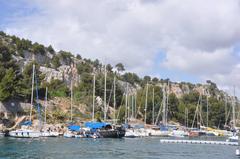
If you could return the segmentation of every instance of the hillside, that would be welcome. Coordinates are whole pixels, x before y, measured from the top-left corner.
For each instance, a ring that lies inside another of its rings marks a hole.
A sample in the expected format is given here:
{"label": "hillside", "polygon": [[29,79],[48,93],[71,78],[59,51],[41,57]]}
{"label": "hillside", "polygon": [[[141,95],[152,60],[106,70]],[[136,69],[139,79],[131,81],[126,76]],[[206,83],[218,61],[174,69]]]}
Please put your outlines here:
{"label": "hillside", "polygon": [[[1,114],[0,119],[14,119],[14,117],[28,114],[30,105],[32,64],[35,63],[36,67],[39,96],[41,100],[41,105],[44,106],[45,87],[48,87],[49,105],[50,110],[48,113],[49,122],[63,122],[69,119],[70,91],[70,84],[73,80],[74,112],[74,119],[79,121],[83,120],[87,120],[91,118],[92,104],[92,84],[93,74],[96,74],[96,118],[101,120],[103,116],[102,110],[103,104],[102,100],[104,95],[104,65],[97,59],[86,59],[79,55],[75,55],[66,51],[55,51],[51,45],[47,47],[37,43],[33,43],[28,40],[19,38],[15,36],[6,35],[4,32],[0,32],[0,110]],[[205,125],[207,112],[206,103],[208,98],[209,106],[209,126],[223,127],[225,123],[229,123],[231,116],[227,115],[231,109],[231,104],[234,98],[231,97],[226,93],[218,89],[217,85],[211,81],[206,81],[206,84],[194,84],[183,82],[179,83],[166,79],[159,79],[155,77],[145,76],[141,79],[137,74],[125,71],[123,63],[118,63],[114,67],[109,64],[106,65],[107,75],[107,103],[109,103],[108,120],[113,117],[113,101],[112,92],[114,75],[117,79],[116,96],[116,105],[119,122],[124,120],[124,101],[127,82],[128,84],[129,104],[133,103],[134,98],[136,97],[136,104],[137,110],[132,109],[138,119],[142,120],[144,111],[146,84],[149,83],[149,87],[147,116],[147,122],[152,124],[152,116],[153,102],[155,112],[154,119],[156,117],[161,105],[163,97],[163,88],[168,88],[168,119],[185,124],[185,112],[188,108],[189,116],[189,125],[192,124],[196,107],[201,94],[201,112]],[[155,91],[154,100],[152,100],[153,94],[153,87]]]}

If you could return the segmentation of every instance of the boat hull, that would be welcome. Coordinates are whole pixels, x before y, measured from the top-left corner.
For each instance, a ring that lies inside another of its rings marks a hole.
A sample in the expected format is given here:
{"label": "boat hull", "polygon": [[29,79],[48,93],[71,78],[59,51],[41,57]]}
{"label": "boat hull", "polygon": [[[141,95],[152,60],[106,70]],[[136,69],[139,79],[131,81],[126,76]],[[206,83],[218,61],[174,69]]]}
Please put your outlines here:
{"label": "boat hull", "polygon": [[9,134],[10,137],[23,138],[36,138],[41,137],[41,132],[37,131],[31,131],[25,130],[21,130],[19,131],[10,131]]}
{"label": "boat hull", "polygon": [[121,138],[125,136],[125,130],[118,130],[113,129],[109,130],[100,130],[97,132],[100,138]]}
{"label": "boat hull", "polygon": [[59,133],[57,132],[42,132],[41,136],[44,137],[58,137],[59,135]]}

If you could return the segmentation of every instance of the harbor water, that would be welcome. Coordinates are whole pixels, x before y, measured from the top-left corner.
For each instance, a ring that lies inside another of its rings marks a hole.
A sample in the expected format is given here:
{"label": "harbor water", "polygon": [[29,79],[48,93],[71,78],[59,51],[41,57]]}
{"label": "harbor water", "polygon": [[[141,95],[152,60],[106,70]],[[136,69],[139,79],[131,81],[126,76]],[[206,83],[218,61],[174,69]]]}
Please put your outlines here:
{"label": "harbor water", "polygon": [[58,138],[48,138],[28,139],[12,138],[0,137],[0,159],[10,159],[14,158],[23,159],[27,158],[36,159],[68,159],[66,158],[77,159],[79,158],[84,159],[111,159],[113,158],[118,159],[123,159],[127,158],[132,159],[191,159],[228,159],[237,158],[235,155],[236,146],[217,145],[197,144],[182,144],[160,143],[160,138],[134,138],[112,139],[91,139]]}

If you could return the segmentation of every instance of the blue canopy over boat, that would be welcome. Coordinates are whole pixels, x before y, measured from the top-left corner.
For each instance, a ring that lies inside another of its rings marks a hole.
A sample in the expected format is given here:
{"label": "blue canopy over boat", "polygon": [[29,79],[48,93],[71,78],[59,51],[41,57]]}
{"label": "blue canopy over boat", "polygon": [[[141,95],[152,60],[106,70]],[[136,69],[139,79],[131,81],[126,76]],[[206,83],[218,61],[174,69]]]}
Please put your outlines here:
{"label": "blue canopy over boat", "polygon": [[169,127],[162,125],[160,125],[160,130],[163,131],[168,131],[169,129]]}
{"label": "blue canopy over boat", "polygon": [[69,128],[68,129],[71,131],[80,131],[81,127],[78,125],[71,125],[67,127]]}
{"label": "blue canopy over boat", "polygon": [[86,122],[85,125],[85,127],[92,129],[99,129],[103,128],[107,126],[112,126],[108,123],[102,122]]}
{"label": "blue canopy over boat", "polygon": [[32,122],[30,121],[25,121],[20,124],[26,126],[31,126],[32,124]]}

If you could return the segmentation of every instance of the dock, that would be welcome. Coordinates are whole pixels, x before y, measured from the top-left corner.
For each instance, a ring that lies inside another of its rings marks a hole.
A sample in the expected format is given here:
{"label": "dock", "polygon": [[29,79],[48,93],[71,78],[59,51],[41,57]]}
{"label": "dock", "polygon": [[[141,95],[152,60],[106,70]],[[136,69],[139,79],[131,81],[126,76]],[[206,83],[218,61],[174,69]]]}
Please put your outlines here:
{"label": "dock", "polygon": [[196,140],[176,140],[164,139],[160,139],[160,143],[172,143],[187,144],[207,144],[222,145],[226,145],[237,146],[239,145],[238,142],[234,142],[218,141],[212,141]]}

